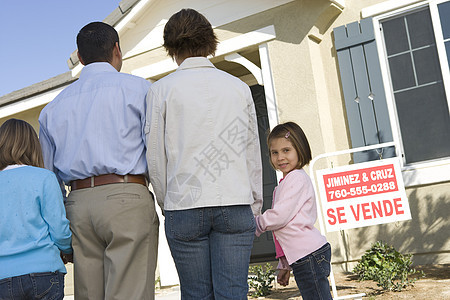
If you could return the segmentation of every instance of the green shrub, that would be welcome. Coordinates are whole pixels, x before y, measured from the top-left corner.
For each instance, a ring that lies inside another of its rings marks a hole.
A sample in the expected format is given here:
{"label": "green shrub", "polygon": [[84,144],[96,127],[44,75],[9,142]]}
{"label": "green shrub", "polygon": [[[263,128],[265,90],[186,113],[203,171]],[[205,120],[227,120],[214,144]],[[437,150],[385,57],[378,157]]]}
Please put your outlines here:
{"label": "green shrub", "polygon": [[249,269],[250,273],[254,274],[248,276],[248,284],[253,290],[251,294],[255,297],[261,297],[270,294],[270,290],[272,287],[271,283],[275,278],[275,271],[269,263],[265,264],[265,271],[261,265],[251,266]]}
{"label": "green shrub", "polygon": [[399,291],[409,286],[413,286],[417,278],[411,278],[410,275],[417,274],[423,277],[424,273],[411,268],[412,260],[412,255],[408,254],[404,255],[400,253],[392,246],[386,244],[381,241],[377,241],[370,249],[366,251],[357,265],[352,271],[358,275],[360,281],[365,280],[372,280],[378,283],[376,284],[386,290]]}

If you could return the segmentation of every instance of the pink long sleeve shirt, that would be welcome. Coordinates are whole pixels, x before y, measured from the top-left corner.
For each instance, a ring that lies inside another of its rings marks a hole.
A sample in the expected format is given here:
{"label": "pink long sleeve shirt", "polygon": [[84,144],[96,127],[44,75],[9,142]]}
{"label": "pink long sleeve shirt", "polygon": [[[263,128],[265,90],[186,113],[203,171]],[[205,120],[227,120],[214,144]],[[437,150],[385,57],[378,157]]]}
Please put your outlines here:
{"label": "pink long sleeve shirt", "polygon": [[280,245],[289,265],[317,250],[327,243],[326,239],[314,225],[317,218],[315,195],[312,183],[310,178],[304,169],[290,171],[275,189],[273,195],[273,203],[272,208],[265,211],[262,215],[256,216],[256,225],[257,223],[256,235],[258,236],[266,231],[272,231]]}

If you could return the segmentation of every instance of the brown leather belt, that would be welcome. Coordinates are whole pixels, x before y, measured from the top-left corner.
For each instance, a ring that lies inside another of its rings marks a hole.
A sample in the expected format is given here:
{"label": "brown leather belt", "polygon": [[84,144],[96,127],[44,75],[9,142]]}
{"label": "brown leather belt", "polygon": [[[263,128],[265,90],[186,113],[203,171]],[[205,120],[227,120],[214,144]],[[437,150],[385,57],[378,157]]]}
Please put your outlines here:
{"label": "brown leather belt", "polygon": [[95,176],[84,179],[79,180],[75,180],[71,182],[71,191],[75,190],[99,186],[108,184],[119,183],[136,183],[141,184],[147,186],[147,182],[145,176],[141,175],[132,175],[130,174],[126,175],[107,174],[103,175]]}

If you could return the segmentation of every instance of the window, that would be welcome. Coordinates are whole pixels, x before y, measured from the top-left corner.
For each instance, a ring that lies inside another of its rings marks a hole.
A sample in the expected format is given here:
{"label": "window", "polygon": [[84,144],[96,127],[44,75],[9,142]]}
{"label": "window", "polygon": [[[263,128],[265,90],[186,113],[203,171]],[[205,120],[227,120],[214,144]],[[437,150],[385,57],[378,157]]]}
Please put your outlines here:
{"label": "window", "polygon": [[429,184],[450,181],[450,30],[450,0],[430,0],[426,1],[408,0],[401,1],[389,0],[365,8],[361,11],[362,19],[345,25],[334,28],[334,44],[337,55],[340,76],[346,111],[346,117],[352,148],[394,141],[397,146],[396,153],[388,148],[352,156],[355,162],[377,159],[379,154],[386,158],[400,153],[403,159],[402,172],[406,186]]}
{"label": "window", "polygon": [[379,16],[379,21],[384,50],[381,54],[386,62],[388,71],[390,88],[395,106],[396,118],[403,155],[406,164],[411,164],[450,157],[450,130],[449,99],[450,83],[449,79],[450,43],[450,1],[427,1],[426,5],[412,9],[405,9],[387,17]]}

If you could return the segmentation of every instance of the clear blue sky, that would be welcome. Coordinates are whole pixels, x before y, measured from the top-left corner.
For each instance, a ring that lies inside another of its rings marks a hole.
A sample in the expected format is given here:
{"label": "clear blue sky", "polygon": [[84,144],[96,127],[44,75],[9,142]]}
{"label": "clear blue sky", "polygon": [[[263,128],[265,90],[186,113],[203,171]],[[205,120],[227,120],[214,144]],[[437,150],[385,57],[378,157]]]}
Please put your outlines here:
{"label": "clear blue sky", "polygon": [[93,21],[103,21],[119,4],[121,0],[14,0],[12,1],[1,1],[0,10],[0,96],[69,71],[67,63],[71,53],[76,49],[76,36],[79,30],[86,24]]}

